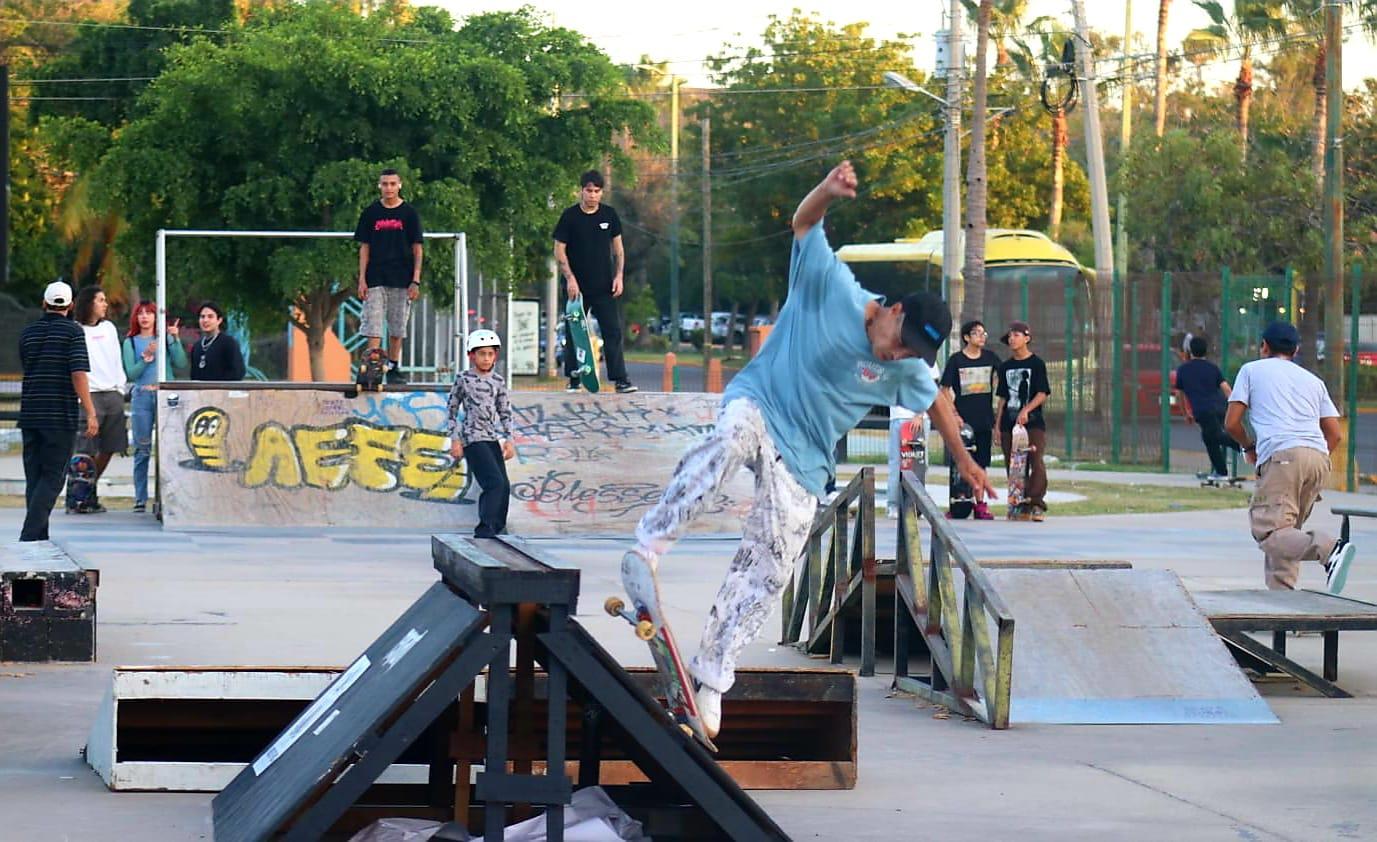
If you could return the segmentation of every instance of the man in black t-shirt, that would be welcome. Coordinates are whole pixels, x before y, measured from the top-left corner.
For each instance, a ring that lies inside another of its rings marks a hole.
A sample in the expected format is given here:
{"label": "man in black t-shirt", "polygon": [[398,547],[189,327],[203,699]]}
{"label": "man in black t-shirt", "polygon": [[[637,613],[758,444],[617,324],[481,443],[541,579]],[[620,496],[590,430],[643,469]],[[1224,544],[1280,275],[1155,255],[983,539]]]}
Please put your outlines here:
{"label": "man in black t-shirt", "polygon": [[[615,209],[601,202],[604,181],[599,171],[591,170],[582,174],[580,202],[568,208],[562,213],[553,233],[555,258],[561,275],[565,281],[566,301],[583,295],[585,306],[599,323],[609,379],[614,381],[617,393],[626,393],[638,391],[628,378],[623,355],[621,321],[615,299],[622,295],[624,262],[621,224]],[[572,347],[565,347],[564,370],[569,379],[568,392],[580,390]]]}
{"label": "man in black t-shirt", "polygon": [[1202,439],[1210,459],[1213,479],[1230,476],[1226,456],[1227,449],[1241,452],[1240,446],[1224,429],[1223,424],[1231,389],[1218,366],[1204,358],[1208,349],[1207,339],[1200,335],[1193,335],[1188,343],[1191,359],[1176,369],[1174,388],[1184,399],[1185,417],[1188,423],[1194,422],[1199,424]]}
{"label": "man in black t-shirt", "polygon": [[[950,356],[943,371],[940,385],[954,403],[957,413],[957,424],[969,425],[974,435],[974,461],[983,468],[988,468],[990,462],[994,423],[993,395],[995,390],[996,374],[1000,361],[994,353],[986,349],[987,331],[982,322],[974,320],[961,325],[962,350]],[[986,520],[994,519],[985,500],[979,498],[974,507],[975,519]],[[953,454],[948,454],[949,468],[953,463]]]}
{"label": "man in black t-shirt", "polygon": [[387,330],[389,366],[385,381],[390,384],[405,384],[407,380],[399,365],[403,339],[406,335],[411,303],[419,297],[423,250],[423,233],[420,218],[414,207],[400,198],[401,179],[396,169],[382,170],[378,185],[381,198],[363,210],[353,237],[360,244],[358,294],[364,305],[361,331],[367,338],[367,349],[379,348],[385,324]]}
{"label": "man in black t-shirt", "polygon": [[1008,467],[1012,445],[1012,430],[1019,423],[1027,429],[1030,447],[1028,463],[1030,467],[1025,496],[1033,521],[1041,521],[1045,518],[1047,481],[1044,459],[1046,440],[1046,425],[1041,407],[1051,395],[1045,362],[1029,350],[1031,330],[1027,322],[1013,321],[1000,340],[1011,349],[1011,357],[999,366],[998,409],[1001,451]]}

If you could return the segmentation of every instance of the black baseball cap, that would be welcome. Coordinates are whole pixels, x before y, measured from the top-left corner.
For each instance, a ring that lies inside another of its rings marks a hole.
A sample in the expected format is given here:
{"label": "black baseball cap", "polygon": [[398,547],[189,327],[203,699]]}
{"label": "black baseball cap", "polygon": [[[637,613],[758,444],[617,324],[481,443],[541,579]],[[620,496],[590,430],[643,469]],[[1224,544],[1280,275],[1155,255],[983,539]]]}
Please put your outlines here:
{"label": "black baseball cap", "polygon": [[1272,345],[1280,344],[1298,346],[1301,340],[1297,328],[1288,321],[1274,321],[1267,325],[1260,338]]}
{"label": "black baseball cap", "polygon": [[928,293],[919,292],[906,295],[901,302],[904,317],[901,329],[901,339],[905,347],[913,351],[929,365],[934,365],[938,350],[950,333],[952,322],[950,311],[945,302],[938,296]]}

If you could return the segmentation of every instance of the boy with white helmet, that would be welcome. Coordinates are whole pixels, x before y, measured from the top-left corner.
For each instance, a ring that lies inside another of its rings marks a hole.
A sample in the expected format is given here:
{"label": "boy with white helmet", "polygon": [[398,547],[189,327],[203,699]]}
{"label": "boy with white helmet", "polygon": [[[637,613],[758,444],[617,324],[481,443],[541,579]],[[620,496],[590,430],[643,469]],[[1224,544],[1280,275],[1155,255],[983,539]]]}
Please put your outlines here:
{"label": "boy with white helmet", "polygon": [[455,460],[467,459],[470,471],[482,490],[478,503],[479,521],[474,536],[487,539],[505,533],[510,493],[510,485],[504,461],[514,457],[515,451],[511,439],[511,409],[505,381],[494,369],[501,343],[500,337],[492,330],[477,330],[469,334],[466,345],[471,367],[458,375],[451,390],[448,403],[451,454]]}

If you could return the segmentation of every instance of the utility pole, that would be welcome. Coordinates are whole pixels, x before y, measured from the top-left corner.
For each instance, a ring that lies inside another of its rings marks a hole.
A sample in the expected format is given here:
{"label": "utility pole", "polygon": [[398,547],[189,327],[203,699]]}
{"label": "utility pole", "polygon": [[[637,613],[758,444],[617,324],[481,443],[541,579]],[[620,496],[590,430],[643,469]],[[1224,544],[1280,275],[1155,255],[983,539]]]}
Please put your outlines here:
{"label": "utility pole", "polygon": [[9,64],[0,63],[0,166],[3,166],[3,182],[0,186],[0,288],[6,288],[9,280],[9,268],[8,245],[10,222],[10,147],[9,142],[10,132],[9,119],[10,111],[9,88]]}
{"label": "utility pole", "polygon": [[1099,116],[1095,70],[1083,0],[1072,0],[1076,31],[1076,46],[1083,100],[1085,104],[1085,135],[1092,210],[1092,230],[1095,246],[1096,279],[1098,286],[1110,278],[1114,267],[1112,237],[1109,221],[1107,189],[1102,137]]}
{"label": "utility pole", "polygon": [[1343,328],[1344,259],[1342,122],[1343,116],[1342,62],[1342,19],[1343,3],[1339,0],[1325,0],[1326,82],[1326,127],[1324,165],[1324,181],[1325,301],[1324,319],[1326,352],[1323,368],[1324,381],[1334,403],[1342,405],[1344,386],[1342,375],[1345,344]]}
{"label": "utility pole", "polygon": [[[1133,90],[1131,82],[1128,56],[1132,35],[1132,0],[1125,0],[1125,25],[1120,70],[1122,90],[1121,105],[1121,161],[1127,154],[1131,143]],[[1117,197],[1117,207],[1116,220],[1117,235],[1116,239],[1115,268],[1121,283],[1127,283],[1127,239],[1126,228],[1127,206],[1126,194],[1121,191]]]}
{"label": "utility pole", "polygon": [[680,252],[678,187],[679,173],[679,122],[680,116],[679,85],[683,80],[676,75],[671,75],[671,107],[670,126],[671,140],[670,163],[670,207],[671,211],[669,280],[670,286],[670,350],[679,352],[680,334]]}
{"label": "utility pole", "polygon": [[[960,136],[963,56],[961,31],[962,23],[962,0],[949,0],[947,83],[945,117],[943,203],[943,267],[942,271],[943,293],[953,313],[960,314],[964,306],[964,285],[958,268],[961,264],[963,250],[957,234],[961,229],[961,206],[960,177],[961,163]],[[951,341],[954,348],[960,337],[954,335]],[[959,334],[959,320],[953,330]]]}
{"label": "utility pole", "polygon": [[705,386],[712,349],[712,262],[710,146],[711,124],[710,117],[704,117],[701,122],[702,130],[702,230],[703,312],[704,317],[703,340],[703,374]]}

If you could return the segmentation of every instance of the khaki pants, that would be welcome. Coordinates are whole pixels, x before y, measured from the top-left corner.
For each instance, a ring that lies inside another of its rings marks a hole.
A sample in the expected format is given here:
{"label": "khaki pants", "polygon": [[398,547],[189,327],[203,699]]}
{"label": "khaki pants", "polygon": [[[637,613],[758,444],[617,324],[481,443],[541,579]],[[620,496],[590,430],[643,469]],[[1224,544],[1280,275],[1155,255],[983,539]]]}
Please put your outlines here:
{"label": "khaki pants", "polygon": [[1259,477],[1249,510],[1251,534],[1264,554],[1265,583],[1269,589],[1295,589],[1302,560],[1324,560],[1332,552],[1337,539],[1328,533],[1302,529],[1327,482],[1331,467],[1329,455],[1307,447],[1297,447],[1274,453],[1258,470]]}

